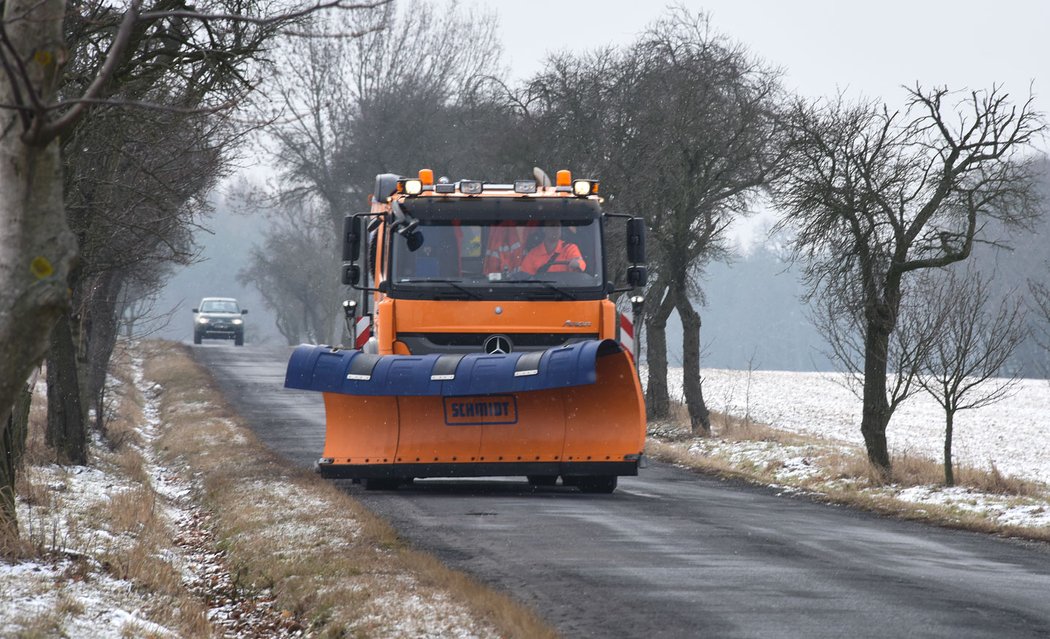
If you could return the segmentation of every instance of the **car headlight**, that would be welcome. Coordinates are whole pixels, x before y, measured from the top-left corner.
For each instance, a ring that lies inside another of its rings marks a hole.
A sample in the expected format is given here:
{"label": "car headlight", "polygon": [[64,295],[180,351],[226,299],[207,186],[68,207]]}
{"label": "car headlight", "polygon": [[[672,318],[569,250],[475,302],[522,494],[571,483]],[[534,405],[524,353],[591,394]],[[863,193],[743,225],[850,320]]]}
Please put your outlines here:
{"label": "car headlight", "polygon": [[232,322],[233,325],[239,325],[243,324],[243,320],[241,319],[233,319]]}
{"label": "car headlight", "polygon": [[205,317],[200,317],[202,318],[198,318],[197,322],[200,324],[207,324],[209,323],[209,319]]}

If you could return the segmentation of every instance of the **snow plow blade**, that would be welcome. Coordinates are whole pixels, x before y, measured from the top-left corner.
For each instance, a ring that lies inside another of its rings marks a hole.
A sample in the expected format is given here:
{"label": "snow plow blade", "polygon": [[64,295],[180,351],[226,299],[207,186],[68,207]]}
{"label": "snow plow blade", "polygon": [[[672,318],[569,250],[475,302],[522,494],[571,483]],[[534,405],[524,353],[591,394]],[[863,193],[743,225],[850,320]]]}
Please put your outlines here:
{"label": "snow plow blade", "polygon": [[326,406],[326,442],[319,468],[323,476],[351,478],[393,478],[516,475],[565,477],[636,475],[644,443],[645,417],[641,390],[631,357],[613,340],[592,340],[541,351],[504,354],[430,355],[375,355],[320,346],[298,346],[289,361],[285,387],[323,392]]}

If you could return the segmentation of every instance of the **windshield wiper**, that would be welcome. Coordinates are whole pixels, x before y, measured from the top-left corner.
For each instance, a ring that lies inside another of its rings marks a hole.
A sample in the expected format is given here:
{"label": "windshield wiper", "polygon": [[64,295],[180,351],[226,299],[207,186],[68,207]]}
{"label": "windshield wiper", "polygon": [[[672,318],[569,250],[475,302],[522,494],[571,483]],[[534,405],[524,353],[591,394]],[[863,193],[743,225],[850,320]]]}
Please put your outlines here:
{"label": "windshield wiper", "polygon": [[576,295],[556,285],[555,281],[543,280],[529,280],[531,281],[545,285],[549,289],[554,291],[572,300],[577,300]]}
{"label": "windshield wiper", "polygon": [[483,299],[481,295],[459,284],[457,280],[434,278],[410,278],[412,279],[403,280],[399,283],[413,284],[418,283],[434,283],[447,284],[468,296],[481,301]]}
{"label": "windshield wiper", "polygon": [[519,280],[498,280],[490,281],[489,284],[533,284],[535,283],[542,284],[547,288],[556,292],[563,296],[575,301],[578,299],[575,294],[556,285],[556,281],[548,280],[521,279]]}

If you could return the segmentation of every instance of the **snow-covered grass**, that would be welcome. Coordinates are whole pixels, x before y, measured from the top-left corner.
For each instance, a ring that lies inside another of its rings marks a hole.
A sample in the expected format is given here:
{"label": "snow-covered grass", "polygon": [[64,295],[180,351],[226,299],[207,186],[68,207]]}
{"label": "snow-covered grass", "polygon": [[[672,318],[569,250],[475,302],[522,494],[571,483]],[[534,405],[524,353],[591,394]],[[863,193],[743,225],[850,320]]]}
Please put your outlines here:
{"label": "snow-covered grass", "polygon": [[[858,444],[863,443],[860,432],[861,402],[846,385],[846,376],[834,373],[808,373],[773,371],[752,371],[748,392],[748,371],[708,369],[703,371],[705,400],[712,409],[740,416],[748,413],[756,421],[794,432],[807,433]],[[989,469],[993,463],[1000,472],[1050,484],[1050,458],[1047,416],[1050,412],[1050,381],[1023,379],[1018,382],[1015,395],[989,407],[957,412],[954,426],[953,449],[955,460],[960,464]],[[940,458],[944,440],[944,412],[929,395],[921,393],[905,401],[894,415],[886,433],[891,453],[920,455],[935,459]],[[681,369],[672,369],[671,374],[680,382],[671,388],[680,388]]]}
{"label": "snow-covered grass", "polygon": [[[47,455],[39,450],[23,471],[17,508],[26,549],[19,558],[0,559],[0,637],[298,637],[302,636],[443,637],[551,636],[551,630],[531,612],[423,554],[403,548],[393,531],[330,483],[283,464],[241,425],[182,346],[164,343],[136,344],[108,385],[115,409],[108,412],[108,437],[93,436],[91,465],[65,467],[40,462]],[[42,428],[40,410],[36,412],[34,429]]]}
{"label": "snow-covered grass", "polygon": [[[958,487],[943,485],[944,414],[937,403],[924,394],[909,399],[895,414],[887,433],[895,470],[888,482],[872,473],[866,462],[859,428],[861,403],[838,374],[765,371],[703,370],[704,394],[708,407],[716,412],[713,437],[693,438],[687,433],[681,406],[676,421],[650,424],[650,453],[656,456],[692,466],[890,513],[979,530],[1050,540],[1050,455],[1043,426],[1050,407],[1050,384],[1041,380],[1020,380],[1014,396],[990,407],[957,413],[953,451]],[[670,369],[670,389],[681,389],[681,369]]]}

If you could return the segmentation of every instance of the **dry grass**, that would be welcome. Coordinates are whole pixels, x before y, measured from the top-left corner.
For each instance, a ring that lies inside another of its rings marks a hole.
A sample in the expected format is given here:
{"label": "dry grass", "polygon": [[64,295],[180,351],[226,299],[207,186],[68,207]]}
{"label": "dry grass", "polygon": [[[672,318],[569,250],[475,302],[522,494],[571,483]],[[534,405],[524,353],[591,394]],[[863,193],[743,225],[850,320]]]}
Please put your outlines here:
{"label": "dry grass", "polygon": [[305,471],[288,467],[236,420],[207,375],[190,358],[184,346],[153,343],[145,374],[163,388],[160,400],[165,432],[157,446],[169,463],[185,463],[202,478],[207,508],[214,514],[215,532],[230,564],[236,588],[247,594],[270,589],[280,610],[300,620],[314,635],[322,637],[359,636],[363,637],[466,632],[471,635],[510,637],[554,637],[556,633],[531,611],[458,572],[452,571],[430,556],[407,548],[391,527],[331,483]]}
{"label": "dry grass", "polygon": [[[83,606],[65,590],[65,583],[93,580],[91,573],[100,569],[133,584],[139,602],[131,604],[150,620],[174,630],[181,636],[211,636],[213,632],[203,604],[183,583],[182,573],[164,557],[171,555],[172,533],[160,511],[158,495],[151,488],[138,425],[143,423],[144,399],[135,387],[127,353],[117,349],[111,374],[121,382],[108,394],[103,439],[106,445],[100,450],[93,448],[88,452],[93,464],[115,479],[112,493],[72,495],[69,477],[78,472],[77,467],[56,467],[53,454],[44,444],[47,414],[46,397],[37,394],[31,407],[27,449],[17,480],[18,499],[25,508],[19,520],[23,531],[20,556],[46,561],[50,558],[68,563],[62,578],[48,588],[56,602],[48,613],[16,620],[19,636],[66,636],[65,622],[84,613]],[[132,636],[146,636],[151,633],[128,630]]]}
{"label": "dry grass", "polygon": [[981,491],[994,494],[1022,496],[1041,496],[1046,494],[1046,490],[1037,483],[1002,474],[992,462],[988,471],[963,467],[956,471],[957,481],[962,485],[969,486]]}
{"label": "dry grass", "polygon": [[[887,478],[869,462],[863,451],[857,449],[852,451],[837,451],[822,455],[819,461],[833,479],[850,479],[859,480],[870,486],[896,485],[904,487],[939,485],[945,481],[943,463],[922,457],[911,455],[893,456],[891,473]],[[1023,497],[1034,497],[1045,496],[1048,491],[1038,483],[1004,475],[992,464],[988,471],[967,466],[957,466],[954,470],[955,485],[990,494]]]}
{"label": "dry grass", "polygon": [[46,445],[45,438],[47,419],[47,404],[46,397],[34,394],[30,409],[26,445],[21,462],[27,467],[32,466],[39,466],[56,462],[55,451]]}
{"label": "dry grass", "polygon": [[35,466],[26,464],[16,476],[16,494],[19,500],[30,506],[41,506],[51,503],[53,494],[42,475]]}

